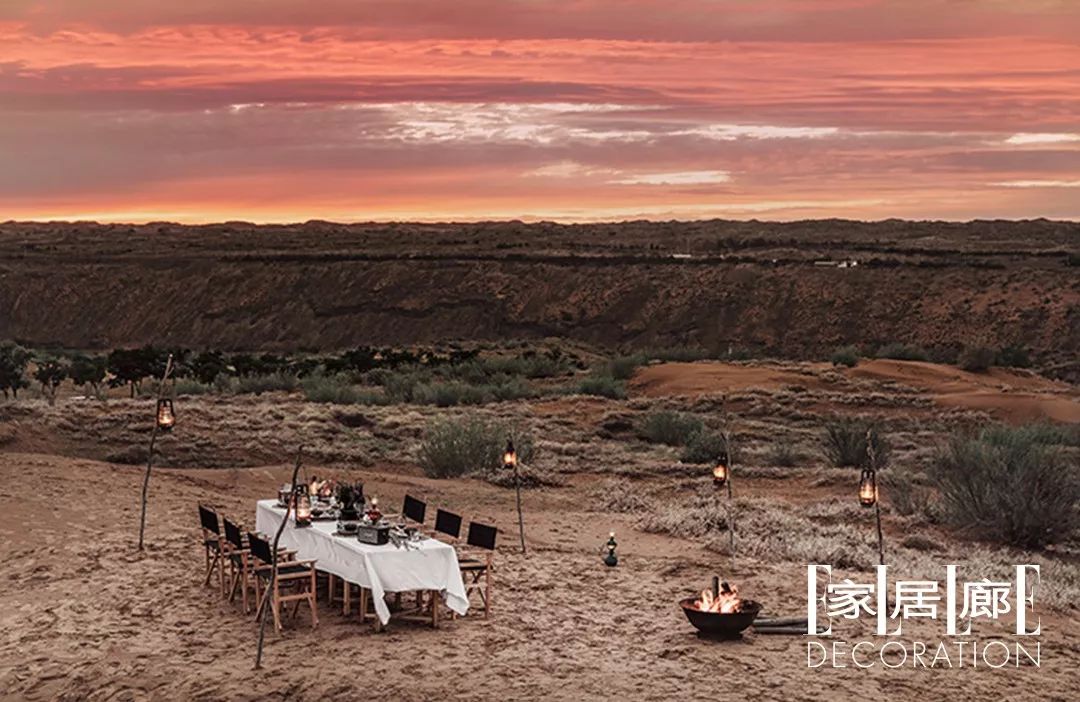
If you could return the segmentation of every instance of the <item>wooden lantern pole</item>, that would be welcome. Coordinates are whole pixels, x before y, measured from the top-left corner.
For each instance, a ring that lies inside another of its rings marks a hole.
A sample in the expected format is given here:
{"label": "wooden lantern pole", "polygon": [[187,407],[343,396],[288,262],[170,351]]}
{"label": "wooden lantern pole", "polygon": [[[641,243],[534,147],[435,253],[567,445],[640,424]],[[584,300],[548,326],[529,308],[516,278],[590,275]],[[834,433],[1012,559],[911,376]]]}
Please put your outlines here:
{"label": "wooden lantern pole", "polygon": [[167,359],[166,367],[158,387],[157,398],[155,405],[155,417],[149,444],[147,464],[142,487],[141,500],[141,511],[138,548],[139,552],[144,549],[144,535],[148,496],[148,488],[151,475],[156,437],[158,430],[158,414],[163,397],[166,383],[173,369],[173,356],[170,352]]}
{"label": "wooden lantern pole", "polygon": [[736,530],[733,507],[733,489],[732,485],[733,471],[730,433],[726,429],[723,433],[725,457],[727,468],[727,517],[730,542],[731,566],[733,573],[736,565]]}
{"label": "wooden lantern pole", "polygon": [[879,485],[877,473],[878,469],[876,452],[873,445],[872,428],[868,428],[866,435],[866,446],[867,460],[871,473],[871,477],[874,489],[874,504],[879,557],[879,565],[885,565],[883,540],[883,533],[881,519]]}
{"label": "wooden lantern pole", "polygon": [[[521,488],[519,468],[519,462],[516,451],[516,447],[514,447],[512,465],[514,473],[514,479],[516,495],[516,503],[519,525],[519,531],[522,554],[526,554],[526,546],[523,521],[523,515],[521,497]],[[510,440],[510,445],[513,446],[512,436]]]}
{"label": "wooden lantern pole", "polygon": [[[275,534],[271,551],[271,578],[260,602],[257,614],[259,621],[259,632],[256,659],[254,669],[261,670],[261,665],[264,643],[266,622],[270,608],[266,604],[267,599],[273,596],[275,590],[278,573],[278,554],[280,538],[287,522],[296,497],[286,501],[286,512]],[[293,474],[290,483],[292,487],[292,493],[295,497],[295,487],[302,461],[302,453],[303,447],[301,444],[297,450]]]}

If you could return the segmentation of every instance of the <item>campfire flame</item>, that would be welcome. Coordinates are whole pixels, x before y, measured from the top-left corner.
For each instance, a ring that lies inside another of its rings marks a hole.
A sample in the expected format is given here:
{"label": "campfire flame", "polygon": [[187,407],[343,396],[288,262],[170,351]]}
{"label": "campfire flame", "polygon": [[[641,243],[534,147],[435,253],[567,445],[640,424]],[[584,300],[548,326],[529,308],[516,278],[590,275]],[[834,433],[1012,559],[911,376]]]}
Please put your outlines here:
{"label": "campfire flame", "polygon": [[701,611],[724,614],[728,614],[740,612],[742,602],[737,593],[737,588],[725,582],[716,594],[710,589],[702,590],[700,597],[694,604],[695,608]]}

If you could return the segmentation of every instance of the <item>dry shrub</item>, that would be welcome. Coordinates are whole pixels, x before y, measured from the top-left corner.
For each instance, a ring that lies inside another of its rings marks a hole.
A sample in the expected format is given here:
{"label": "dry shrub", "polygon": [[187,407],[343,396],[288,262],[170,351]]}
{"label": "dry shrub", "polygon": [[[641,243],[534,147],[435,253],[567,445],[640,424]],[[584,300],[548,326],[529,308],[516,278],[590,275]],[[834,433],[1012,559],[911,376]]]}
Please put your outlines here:
{"label": "dry shrub", "polygon": [[963,370],[971,372],[984,372],[990,369],[996,360],[997,354],[993,349],[981,346],[965,348],[962,352],[959,359],[959,365]]}
{"label": "dry shrub", "polygon": [[475,415],[458,418],[436,418],[427,424],[420,447],[419,463],[426,476],[437,478],[457,477],[470,473],[478,473],[485,477],[489,474],[502,470],[502,456],[508,437],[513,436],[519,463],[527,464],[534,458],[533,438],[528,434],[498,423],[490,423]]}
{"label": "dry shrub", "polygon": [[722,433],[703,431],[693,436],[681,454],[680,460],[686,463],[703,464],[715,462],[727,455],[727,443]]}
{"label": "dry shrub", "polygon": [[869,433],[879,468],[887,464],[890,451],[890,446],[877,425],[862,419],[840,418],[827,421],[823,438],[825,455],[836,467],[862,467],[868,462],[867,444],[867,434]]}
{"label": "dry shrub", "polygon": [[667,410],[647,413],[640,430],[642,437],[653,443],[659,443],[674,446],[686,445],[703,430],[704,424],[699,417],[686,413]]}
{"label": "dry shrub", "polygon": [[1040,548],[1048,544],[1060,542],[1076,534],[1080,526],[1080,465],[1075,454],[1069,455],[1061,447],[1047,442],[1045,429],[1038,427],[999,427],[986,430],[975,436],[957,436],[933,458],[929,474],[941,494],[943,516],[949,522],[974,534],[1025,548]]}

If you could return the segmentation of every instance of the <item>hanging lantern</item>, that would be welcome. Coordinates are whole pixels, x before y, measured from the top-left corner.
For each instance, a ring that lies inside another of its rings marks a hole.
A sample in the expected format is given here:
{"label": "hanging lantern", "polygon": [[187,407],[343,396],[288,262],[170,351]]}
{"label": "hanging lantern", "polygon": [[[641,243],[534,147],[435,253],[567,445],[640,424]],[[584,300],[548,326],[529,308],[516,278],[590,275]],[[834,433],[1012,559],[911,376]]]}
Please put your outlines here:
{"label": "hanging lantern", "polygon": [[503,456],[503,464],[505,468],[510,469],[515,467],[517,463],[517,458],[515,449],[511,440],[508,440]]}
{"label": "hanging lantern", "polygon": [[158,400],[157,406],[156,419],[157,428],[162,431],[167,432],[173,428],[176,422],[176,418],[172,400],[168,398],[162,398]]}
{"label": "hanging lantern", "polygon": [[606,554],[603,560],[604,564],[609,567],[615,567],[618,562],[618,558],[616,554],[616,550],[617,544],[615,540],[615,534],[613,530],[609,535],[609,539],[605,545],[606,550]]}
{"label": "hanging lantern", "polygon": [[872,507],[876,503],[878,496],[878,491],[875,471],[868,468],[864,468],[861,474],[859,488],[859,500],[861,505],[865,507]]}
{"label": "hanging lantern", "polygon": [[719,461],[713,469],[712,473],[713,477],[713,483],[715,488],[721,488],[727,483],[728,477],[728,467],[724,461]]}
{"label": "hanging lantern", "polygon": [[312,521],[312,509],[311,500],[306,485],[301,485],[297,487],[295,497],[295,525],[298,527],[306,527],[311,525]]}

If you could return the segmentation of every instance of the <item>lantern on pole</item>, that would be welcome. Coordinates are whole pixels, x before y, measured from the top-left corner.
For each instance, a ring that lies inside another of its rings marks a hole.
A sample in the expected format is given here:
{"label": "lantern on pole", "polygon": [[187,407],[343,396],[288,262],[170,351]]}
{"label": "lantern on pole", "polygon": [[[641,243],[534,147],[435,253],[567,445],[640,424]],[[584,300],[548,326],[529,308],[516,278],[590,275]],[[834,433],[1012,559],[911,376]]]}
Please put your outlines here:
{"label": "lantern on pole", "polygon": [[870,468],[864,468],[861,473],[859,487],[859,501],[862,506],[868,508],[876,504],[878,497],[878,489],[876,481],[876,472]]}
{"label": "lantern on pole", "polygon": [[157,403],[156,420],[157,427],[160,431],[167,432],[172,430],[176,422],[176,417],[172,399],[168,398],[159,398]]}
{"label": "lantern on pole", "polygon": [[297,486],[295,493],[295,526],[300,527],[307,527],[311,525],[312,521],[312,508],[311,501],[306,484],[301,484]]}
{"label": "lantern on pole", "polygon": [[717,462],[712,471],[713,481],[714,487],[718,489],[724,487],[728,480],[728,467],[725,459]]}
{"label": "lantern on pole", "polygon": [[605,545],[606,554],[603,560],[604,564],[609,567],[615,567],[618,563],[618,558],[616,554],[616,550],[617,544],[614,531],[609,533],[609,538]]}
{"label": "lantern on pole", "polygon": [[523,517],[521,501],[521,489],[517,455],[511,438],[508,438],[506,446],[503,455],[503,461],[504,469],[513,470],[516,498],[516,504],[518,515],[520,540],[523,555],[526,551],[524,532]]}

